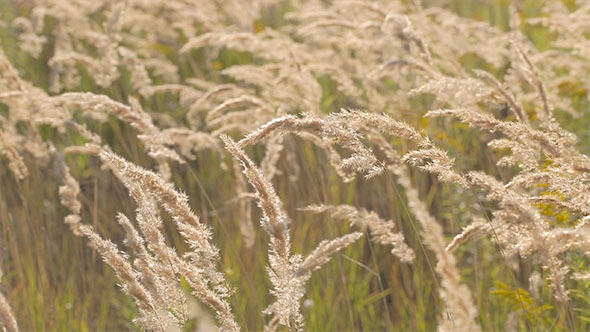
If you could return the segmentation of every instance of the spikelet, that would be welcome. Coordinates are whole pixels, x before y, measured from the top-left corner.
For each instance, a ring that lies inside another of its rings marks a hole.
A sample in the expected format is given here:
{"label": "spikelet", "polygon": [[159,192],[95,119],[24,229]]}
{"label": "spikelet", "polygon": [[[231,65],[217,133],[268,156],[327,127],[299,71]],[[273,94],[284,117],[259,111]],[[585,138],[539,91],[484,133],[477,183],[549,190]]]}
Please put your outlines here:
{"label": "spikelet", "polygon": [[330,241],[326,240],[320,242],[314,251],[308,255],[306,259],[302,262],[295,273],[295,277],[305,280],[309,279],[312,271],[319,269],[323,265],[327,263],[335,253],[343,249],[352,243],[357,241],[363,234],[360,232],[354,232]]}
{"label": "spikelet", "polygon": [[[12,312],[12,309],[4,294],[0,293],[0,325],[5,331],[10,332],[18,332],[19,330],[17,322]],[[3,273],[0,268],[0,278],[2,277]]]}
{"label": "spikelet", "polygon": [[71,175],[69,168],[62,159],[58,159],[59,166],[63,174],[64,183],[59,188],[58,192],[61,200],[61,204],[70,210],[70,214],[66,216],[64,222],[69,225],[70,229],[77,237],[82,235],[79,228],[81,219],[80,214],[81,204],[77,197],[80,192],[79,182]]}
{"label": "spikelet", "polygon": [[264,214],[260,224],[270,236],[269,260],[270,266],[268,270],[269,276],[274,288],[271,292],[277,299],[263,313],[275,315],[272,322],[267,328],[271,330],[279,324],[298,330],[303,330],[303,317],[300,311],[300,303],[305,293],[304,283],[309,279],[312,271],[329,261],[333,254],[359,239],[362,233],[352,233],[331,241],[323,241],[304,261],[300,255],[290,255],[290,238],[288,230],[290,219],[283,210],[281,202],[272,185],[260,170],[241,148],[239,143],[226,136],[221,137],[229,153],[240,162],[245,176],[256,191],[259,206]]}
{"label": "spikelet", "polygon": [[402,161],[406,162],[422,170],[436,174],[441,182],[452,182],[457,183],[464,187],[468,187],[468,182],[464,177],[464,176],[454,170],[454,159],[448,156],[448,154],[443,150],[435,146],[427,138],[421,144],[421,148],[417,150],[409,152],[403,156]]}
{"label": "spikelet", "polygon": [[17,179],[21,180],[25,178],[28,174],[28,169],[25,164],[23,159],[14,147],[9,144],[10,140],[6,137],[4,133],[0,132],[0,153],[4,155],[8,160],[8,166],[10,170]]}
{"label": "spikelet", "polygon": [[5,331],[10,332],[18,332],[19,330],[18,325],[12,311],[11,307],[6,299],[3,294],[0,294],[0,316],[1,324]]}
{"label": "spikelet", "polygon": [[474,304],[471,298],[471,293],[467,287],[460,282],[460,276],[456,266],[455,258],[445,247],[445,242],[442,228],[434,218],[429,213],[426,206],[419,197],[417,191],[413,186],[409,177],[407,169],[400,167],[395,172],[398,177],[398,182],[404,188],[410,209],[423,228],[423,230],[421,234],[426,244],[435,254],[438,261],[436,266],[436,270],[441,279],[441,287],[439,290],[440,295],[445,304],[445,313],[439,322],[438,331],[453,331],[457,330],[476,331],[482,330],[476,320],[477,312],[477,308]]}
{"label": "spikelet", "polygon": [[[125,215],[119,213],[116,219],[126,232],[125,245],[135,254],[136,258],[132,263],[141,276],[141,282],[152,297],[154,305],[162,310],[171,312],[181,327],[186,323],[187,310],[186,305],[186,298],[183,291],[177,281],[174,270],[167,264],[156,259],[146,248],[144,239]],[[142,224],[142,230],[146,230],[145,224]]]}
{"label": "spikelet", "polygon": [[[175,270],[172,275],[177,273],[184,276],[193,289],[193,294],[216,311],[218,320],[224,330],[233,331],[240,330],[233,317],[230,306],[225,299],[229,296],[230,292],[227,288],[223,274],[217,272],[218,250],[210,243],[211,233],[208,227],[200,222],[199,218],[192,212],[185,195],[175,190],[173,186],[157,174],[141,168],[110,152],[104,151],[99,154],[102,161],[111,168],[129,190],[131,195],[138,205],[138,222],[150,249],[155,252],[160,261],[172,264]],[[190,264],[177,256],[173,249],[167,246],[158,226],[161,222],[155,214],[157,210],[156,202],[164,208],[173,219],[179,231],[192,251],[185,256],[191,260]]]}
{"label": "spikelet", "polygon": [[446,246],[446,250],[452,253],[455,250],[462,244],[468,241],[472,237],[481,232],[489,231],[490,227],[485,221],[481,220],[477,220],[469,225],[463,229],[461,233],[455,236],[451,242]]}
{"label": "spikelet", "polygon": [[[327,149],[333,164],[345,182],[353,181],[355,173],[364,173],[366,178],[370,178],[381,173],[383,169],[370,149],[362,142],[360,134],[351,128],[344,125],[335,117],[330,117],[322,119],[307,113],[304,118],[299,118],[289,115],[270,121],[247,135],[238,142],[239,146],[248,146],[268,139],[269,136],[274,133],[279,134],[309,132],[320,136],[325,142],[325,148]],[[341,145],[351,151],[350,157],[341,159],[330,146],[334,144]]]}
{"label": "spikelet", "polygon": [[134,298],[140,310],[140,317],[138,320],[141,325],[158,329],[164,331],[171,329],[177,330],[168,316],[168,313],[160,311],[154,305],[152,297],[139,281],[137,272],[133,270],[132,266],[128,263],[126,258],[111,241],[102,239],[99,235],[95,233],[91,226],[86,225],[82,225],[79,230],[88,238],[90,242],[100,254],[105,262],[111,266],[122,283],[122,290]]}
{"label": "spikelet", "polygon": [[304,208],[301,210],[313,213],[327,213],[333,218],[344,219],[348,219],[351,225],[362,230],[368,228],[371,233],[371,239],[375,242],[384,245],[392,246],[391,253],[396,256],[402,261],[408,263],[413,262],[415,256],[413,251],[404,241],[404,236],[402,232],[394,233],[395,223],[391,220],[383,220],[375,212],[370,212],[364,209],[358,209],[352,206],[346,205],[333,206],[329,205],[312,205]]}

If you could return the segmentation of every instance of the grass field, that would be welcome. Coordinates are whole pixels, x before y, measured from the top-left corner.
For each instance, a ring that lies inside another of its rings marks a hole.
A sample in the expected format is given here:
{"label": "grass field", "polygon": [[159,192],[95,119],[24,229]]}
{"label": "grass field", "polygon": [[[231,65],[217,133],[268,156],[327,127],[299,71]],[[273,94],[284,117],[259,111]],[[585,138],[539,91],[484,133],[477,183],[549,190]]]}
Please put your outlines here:
{"label": "grass field", "polygon": [[262,1],[50,0],[0,0],[0,256],[1,270],[0,321],[7,331],[231,330],[398,331],[589,331],[590,321],[590,3],[584,0],[448,0],[345,1],[267,0]]}

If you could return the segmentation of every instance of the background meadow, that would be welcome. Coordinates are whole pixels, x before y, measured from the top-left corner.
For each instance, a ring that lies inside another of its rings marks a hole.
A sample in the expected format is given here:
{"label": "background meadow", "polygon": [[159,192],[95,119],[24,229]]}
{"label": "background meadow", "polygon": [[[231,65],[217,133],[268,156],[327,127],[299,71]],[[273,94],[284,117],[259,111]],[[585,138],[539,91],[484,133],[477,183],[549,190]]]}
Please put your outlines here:
{"label": "background meadow", "polygon": [[[590,5],[585,1],[538,0],[434,1],[164,1],[0,0],[0,212],[2,291],[20,330],[211,330],[214,326],[229,329],[214,307],[195,292],[194,279],[160,262],[157,250],[147,245],[149,255],[157,257],[148,268],[164,286],[152,286],[117,214],[122,212],[151,244],[140,221],[152,217],[164,240],[204,278],[207,288],[229,304],[234,321],[241,330],[306,330],[431,331],[435,330],[534,331],[590,330],[590,209],[590,99]],[[133,279],[144,285],[154,302],[168,286],[180,295],[157,304],[175,325],[159,326],[132,288],[103,258],[106,248],[90,240],[92,233],[114,242],[134,269]],[[151,173],[186,194],[191,210],[212,233],[208,243],[219,249],[218,258],[190,241],[178,224],[179,209],[170,212],[162,205],[175,194],[157,191]],[[281,261],[281,236],[287,235],[291,253],[317,259],[321,268],[309,274],[293,254],[292,261]],[[313,256],[319,243],[358,231],[362,237]],[[289,290],[301,297],[273,307]],[[453,250],[442,250],[454,239],[459,242]],[[116,154],[130,163],[126,166],[113,159]],[[271,186],[282,203],[272,200]],[[220,284],[234,290],[225,295]]]}

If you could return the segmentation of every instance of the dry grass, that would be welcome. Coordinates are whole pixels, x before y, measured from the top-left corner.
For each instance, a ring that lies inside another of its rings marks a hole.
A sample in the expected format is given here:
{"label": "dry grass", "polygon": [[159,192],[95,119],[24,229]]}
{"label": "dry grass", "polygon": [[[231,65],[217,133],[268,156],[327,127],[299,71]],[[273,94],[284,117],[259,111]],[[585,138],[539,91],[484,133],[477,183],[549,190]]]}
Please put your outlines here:
{"label": "dry grass", "polygon": [[[502,13],[495,25],[468,17],[463,6],[445,1],[202,1],[197,5],[183,1],[32,1],[0,3],[0,218],[6,286],[0,296],[0,321],[6,331],[28,330],[135,329],[167,331],[211,328],[212,314],[222,331],[334,329],[474,331],[489,330],[588,330],[590,301],[590,168],[589,145],[590,4],[585,1],[550,1],[538,8],[527,1],[504,5],[492,1],[486,6]],[[309,211],[329,220],[319,225]],[[96,254],[110,267],[101,266]]]}

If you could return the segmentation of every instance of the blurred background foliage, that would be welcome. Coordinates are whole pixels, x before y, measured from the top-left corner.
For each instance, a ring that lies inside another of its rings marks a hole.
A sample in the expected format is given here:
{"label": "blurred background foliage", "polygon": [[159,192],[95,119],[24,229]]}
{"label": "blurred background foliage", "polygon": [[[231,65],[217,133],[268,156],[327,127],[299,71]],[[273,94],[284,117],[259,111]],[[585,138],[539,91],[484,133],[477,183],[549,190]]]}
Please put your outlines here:
{"label": "blurred background foliage", "polygon": [[[304,309],[307,330],[362,330],[433,331],[441,309],[432,266],[433,254],[425,250],[420,242],[418,226],[405,205],[402,191],[388,173],[369,180],[359,179],[347,184],[342,182],[317,148],[297,137],[286,142],[297,146],[297,160],[280,159],[278,166],[283,173],[293,172],[293,163],[299,166],[299,179],[293,183],[285,177],[275,177],[274,185],[292,219],[293,251],[306,254],[320,241],[349,231],[348,223],[302,213],[297,209],[315,203],[355,205],[376,211],[383,217],[398,221],[417,256],[414,265],[402,264],[383,247],[375,246],[365,239],[347,249],[314,275],[308,283]],[[26,162],[31,175],[19,182],[9,173],[4,160],[0,165],[0,204],[1,260],[3,267],[2,289],[10,301],[22,329],[42,331],[135,330],[132,320],[136,312],[133,301],[120,292],[112,270],[100,260],[84,239],[73,236],[62,220],[68,211],[60,204],[57,192],[61,179],[58,171],[47,165],[39,165],[31,158]],[[261,330],[265,323],[262,311],[271,301],[266,270],[266,234],[258,227],[254,248],[244,249],[239,228],[239,218],[229,157],[213,152],[200,152],[195,161],[173,166],[173,182],[189,196],[193,208],[205,223],[214,229],[214,242],[221,249],[222,269],[236,292],[230,299],[243,330]],[[570,281],[573,305],[560,308],[545,304],[554,302],[548,285],[539,284],[534,295],[530,293],[530,276],[543,271],[532,271],[531,262],[521,259],[519,274],[514,274],[498,249],[489,239],[481,238],[458,249],[456,255],[464,281],[472,290],[484,331],[503,331],[509,323],[522,330],[590,330],[590,282]],[[101,171],[97,159],[80,155],[64,156],[74,176],[80,182],[83,222],[92,224],[100,234],[121,245],[124,235],[115,220],[116,211],[134,216],[134,204],[123,187],[111,174]],[[499,156],[480,143],[484,134],[463,124],[421,119],[432,101],[426,95],[414,99],[416,112],[398,116],[435,139],[438,144],[447,148],[461,169],[483,170],[500,178],[508,175],[506,169],[498,169],[494,162]],[[480,204],[481,193],[459,191],[451,185],[442,185],[431,175],[420,173],[415,182],[431,212],[443,225],[449,239],[469,222],[470,208]],[[19,50],[16,32],[8,25],[0,30],[1,46],[24,79],[43,89],[48,90],[49,70],[46,64],[50,53],[51,40],[37,60]],[[167,45],[153,45],[178,65],[181,79],[189,77],[216,78],[220,69],[255,61],[252,54],[223,49],[210,65],[198,51],[192,51],[193,64],[184,63]],[[86,123],[116,152],[144,167],[153,168],[153,162],[145,153],[132,128],[113,118],[106,124]],[[508,0],[454,0],[445,2],[447,7],[460,15],[489,23],[504,30],[508,29]],[[579,137],[581,152],[590,153],[590,106],[582,97],[589,92],[574,86],[563,86],[563,93],[578,97],[575,105],[584,116],[574,121],[565,112],[555,112],[559,122]],[[168,114],[181,124],[186,113],[171,96],[162,93],[141,102],[151,112]],[[106,94],[117,100],[125,100],[130,90],[128,78],[123,74],[111,88],[103,89],[94,84],[90,77],[83,77],[78,90]],[[323,90],[322,110],[327,113],[349,105],[329,78],[318,78]],[[286,2],[284,6],[268,12],[253,27],[256,31],[281,25],[290,7]],[[554,36],[545,28],[524,25],[523,30],[539,49],[545,49]],[[32,9],[9,0],[0,0],[0,15],[6,23]],[[61,134],[48,127],[41,130],[44,137],[62,146],[80,139],[73,131]],[[473,55],[459,59],[465,67],[499,71],[503,68],[493,68]],[[175,229],[164,222],[169,241],[182,253],[185,248]],[[524,0],[522,4],[522,16],[537,15],[540,0]],[[539,206],[544,213],[555,216],[555,222],[568,223],[567,217],[550,207]],[[578,257],[570,257],[568,261],[581,269],[589,263]],[[252,149],[248,153],[259,162],[264,151]],[[260,212],[253,208],[253,220],[259,220]],[[8,111],[0,103],[0,116]],[[586,308],[574,312],[571,307]],[[200,326],[197,318],[192,327]]]}

